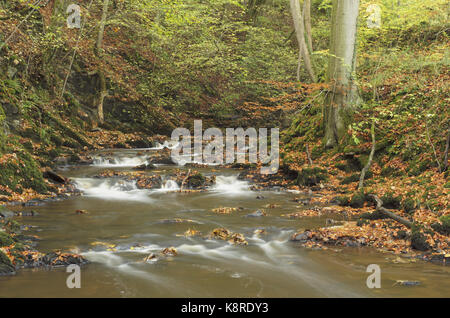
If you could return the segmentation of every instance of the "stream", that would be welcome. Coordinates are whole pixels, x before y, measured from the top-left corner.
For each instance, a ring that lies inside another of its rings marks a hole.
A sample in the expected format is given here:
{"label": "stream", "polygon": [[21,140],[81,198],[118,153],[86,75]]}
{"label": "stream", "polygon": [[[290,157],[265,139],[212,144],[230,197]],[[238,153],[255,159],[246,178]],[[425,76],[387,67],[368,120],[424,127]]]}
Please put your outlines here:
{"label": "stream", "polygon": [[[399,259],[396,255],[381,253],[369,248],[331,248],[327,250],[310,250],[288,240],[295,230],[324,226],[327,216],[296,219],[289,219],[280,216],[294,211],[298,205],[293,199],[303,194],[277,190],[252,191],[248,182],[238,180],[239,170],[212,167],[196,169],[206,175],[216,175],[216,184],[204,192],[187,193],[180,192],[177,184],[164,178],[171,170],[188,168],[173,166],[158,166],[156,171],[163,176],[163,186],[159,189],[151,190],[138,189],[135,183],[114,178],[92,178],[104,169],[127,171],[144,162],[149,153],[158,151],[160,147],[152,149],[108,150],[96,152],[94,163],[89,166],[62,166],[57,172],[74,180],[83,195],[22,209],[38,211],[38,217],[16,217],[20,223],[33,226],[29,233],[41,237],[38,248],[43,253],[58,249],[80,253],[92,263],[81,268],[81,289],[70,289],[65,286],[68,275],[64,268],[19,270],[16,276],[0,277],[0,297],[446,297],[450,296],[450,268],[420,261],[410,263]],[[247,246],[232,245],[226,241],[204,238],[210,231],[221,227],[243,234],[248,242]],[[369,289],[366,285],[368,264],[378,264],[381,268],[381,289]],[[142,260],[151,253],[157,254],[166,247],[175,247],[179,255],[145,262]],[[265,209],[268,215],[263,217],[245,217],[268,204],[276,204],[277,208]],[[218,214],[211,211],[219,207],[244,207],[239,211],[228,214]],[[396,280],[421,281],[419,286],[394,286]],[[200,231],[203,235],[188,237],[182,235],[189,229]],[[254,234],[257,229],[266,229],[266,234],[260,235]],[[173,219],[191,220],[184,223],[166,221]],[[75,210],[87,210],[88,214],[76,215]],[[113,160],[106,159],[113,153]]]}

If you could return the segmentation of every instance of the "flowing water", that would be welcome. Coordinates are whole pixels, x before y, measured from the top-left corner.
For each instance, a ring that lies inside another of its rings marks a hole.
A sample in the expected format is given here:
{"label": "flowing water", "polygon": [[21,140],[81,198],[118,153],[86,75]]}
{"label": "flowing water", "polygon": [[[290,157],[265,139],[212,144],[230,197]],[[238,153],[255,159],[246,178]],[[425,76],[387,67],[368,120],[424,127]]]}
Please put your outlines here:
{"label": "flowing water", "polygon": [[[368,248],[338,248],[325,251],[311,251],[288,240],[295,230],[324,226],[326,217],[288,219],[280,216],[296,209],[297,204],[291,200],[301,194],[284,191],[251,191],[248,183],[237,179],[238,170],[210,168],[199,169],[203,174],[216,175],[216,185],[202,193],[181,193],[176,182],[165,180],[160,190],[139,190],[135,183],[116,178],[100,179],[92,177],[106,168],[127,171],[137,165],[144,163],[149,154],[163,148],[162,147],[140,150],[124,150],[98,153],[92,166],[63,167],[59,172],[75,180],[83,195],[30,208],[38,212],[39,216],[18,218],[19,223],[34,225],[32,233],[40,236],[39,249],[45,253],[57,249],[77,251],[92,262],[81,268],[81,289],[67,289],[66,282],[68,275],[64,268],[20,270],[15,277],[0,277],[0,297],[391,297],[450,297],[450,271],[448,267],[422,262],[396,264],[397,256],[380,253]],[[245,235],[249,246],[236,246],[224,241],[204,238],[211,231],[219,226]],[[378,264],[381,268],[381,289],[369,289],[366,285],[368,264]],[[151,253],[158,254],[162,249],[174,246],[179,255],[145,262],[142,260]],[[266,209],[266,217],[244,217],[268,204],[277,204],[278,208]],[[223,206],[245,208],[228,215],[216,214],[211,210]],[[396,280],[409,280],[420,281],[422,285],[411,287],[393,286]],[[163,176],[180,167],[158,166],[158,172]],[[182,234],[190,228],[202,232],[202,236],[186,237]],[[175,219],[191,220],[186,223],[174,223],[166,220]],[[253,233],[258,229],[265,229],[267,234],[259,236]],[[87,210],[90,214],[76,215],[75,210]]]}

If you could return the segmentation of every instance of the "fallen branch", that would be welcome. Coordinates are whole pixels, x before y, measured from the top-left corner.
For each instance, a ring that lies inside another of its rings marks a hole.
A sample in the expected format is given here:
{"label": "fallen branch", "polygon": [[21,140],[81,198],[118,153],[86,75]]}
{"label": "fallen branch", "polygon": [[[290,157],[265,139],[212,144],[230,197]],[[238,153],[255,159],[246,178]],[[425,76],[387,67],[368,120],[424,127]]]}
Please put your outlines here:
{"label": "fallen branch", "polygon": [[362,170],[361,173],[358,187],[358,191],[362,189],[363,187],[364,179],[367,172],[370,168],[373,158],[375,151],[376,142],[375,135],[375,128],[374,121],[373,121],[371,126],[372,146],[368,161],[366,165]]}
{"label": "fallen branch", "polygon": [[412,228],[413,224],[413,222],[401,217],[394,213],[388,210],[381,205],[383,205],[383,201],[375,195],[370,195],[376,202],[377,203],[376,210],[377,211],[390,218],[393,219],[409,228]]}

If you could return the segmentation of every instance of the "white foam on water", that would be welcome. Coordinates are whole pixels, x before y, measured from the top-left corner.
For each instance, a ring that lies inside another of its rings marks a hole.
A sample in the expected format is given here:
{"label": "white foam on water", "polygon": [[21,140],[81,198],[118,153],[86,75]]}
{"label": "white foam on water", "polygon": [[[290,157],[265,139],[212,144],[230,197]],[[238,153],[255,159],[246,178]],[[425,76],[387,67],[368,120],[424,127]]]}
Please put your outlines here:
{"label": "white foam on water", "polygon": [[116,267],[121,265],[124,264],[124,259],[110,251],[90,251],[86,252],[80,254],[91,262],[100,263],[105,265],[109,267]]}
{"label": "white foam on water", "polygon": [[130,181],[114,179],[105,179],[83,178],[75,178],[74,180],[77,188],[83,192],[85,196],[94,197],[111,200],[117,200],[124,201],[122,200],[145,202],[150,202],[154,201],[147,195],[151,192],[147,190],[138,189],[136,185],[136,181]]}
{"label": "white foam on water", "polygon": [[172,180],[168,179],[170,180],[165,180],[162,184],[161,188],[159,189],[154,190],[154,191],[159,192],[172,192],[180,190],[180,188],[176,181]]}
{"label": "white foam on water", "polygon": [[249,195],[253,194],[249,187],[249,183],[246,181],[238,180],[237,176],[216,176],[216,183],[212,188],[211,186],[211,191],[226,195]]}
{"label": "white foam on water", "polygon": [[156,146],[151,148],[147,148],[150,150],[161,150],[165,148],[172,149],[173,149],[179,146],[180,145],[179,142],[174,143],[174,142],[169,141],[165,140],[163,144],[161,144],[158,142],[156,142]]}
{"label": "white foam on water", "polygon": [[94,157],[92,166],[103,167],[133,167],[141,165],[147,162],[147,157],[143,156],[137,156],[135,157],[115,157],[111,158],[99,157]]}

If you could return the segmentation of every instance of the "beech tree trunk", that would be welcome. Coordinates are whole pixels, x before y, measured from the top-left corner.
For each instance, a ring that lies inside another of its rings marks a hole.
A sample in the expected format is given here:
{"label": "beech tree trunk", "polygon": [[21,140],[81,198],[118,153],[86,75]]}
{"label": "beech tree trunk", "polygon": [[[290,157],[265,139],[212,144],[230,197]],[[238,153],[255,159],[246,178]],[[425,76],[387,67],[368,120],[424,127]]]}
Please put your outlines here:
{"label": "beech tree trunk", "polygon": [[311,0],[304,0],[303,11],[303,19],[305,28],[306,36],[308,47],[309,52],[312,53],[313,51],[312,39],[311,24]]}
{"label": "beech tree trunk", "polygon": [[102,58],[101,60],[102,52],[103,39],[104,33],[104,29],[106,22],[107,14],[108,12],[109,0],[103,0],[103,7],[101,20],[100,22],[98,36],[96,44],[95,50],[98,60],[98,72],[97,72],[99,80],[99,91],[97,103],[97,113],[99,122],[102,123],[104,122],[104,115],[103,108],[104,98],[106,97],[107,93],[106,80],[103,67]]}
{"label": "beech tree trunk", "polygon": [[348,126],[351,122],[354,109],[358,106],[359,98],[355,81],[356,51],[356,46],[357,24],[359,5],[359,0],[333,0],[332,24],[331,29],[330,57],[329,61],[328,78],[331,86],[330,92],[327,96],[324,115],[325,133],[325,143],[327,147],[333,147],[339,144],[345,134]]}
{"label": "beech tree trunk", "polygon": [[[312,67],[310,56],[307,47],[305,40],[305,29],[304,25],[302,12],[299,0],[290,0],[290,8],[293,19],[295,31],[299,47],[299,64],[298,68],[300,68],[301,57],[304,60],[306,69],[312,82],[316,82],[316,77]],[[297,72],[297,77],[299,77],[299,72]],[[299,80],[299,78],[296,79]]]}

